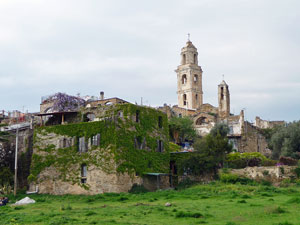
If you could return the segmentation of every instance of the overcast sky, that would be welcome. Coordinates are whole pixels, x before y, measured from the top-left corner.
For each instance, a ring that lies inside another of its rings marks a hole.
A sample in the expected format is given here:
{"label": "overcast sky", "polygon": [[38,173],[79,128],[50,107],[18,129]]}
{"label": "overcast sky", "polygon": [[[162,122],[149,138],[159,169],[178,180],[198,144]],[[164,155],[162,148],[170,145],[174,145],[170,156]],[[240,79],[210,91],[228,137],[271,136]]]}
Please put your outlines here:
{"label": "overcast sky", "polygon": [[100,91],[104,91],[106,97],[119,97],[133,103],[140,102],[142,97],[145,104],[153,106],[168,104],[177,104],[176,85],[176,75],[174,71],[180,62],[180,51],[187,41],[187,33],[191,33],[191,40],[198,50],[199,62],[203,71],[203,80],[204,102],[217,106],[217,86],[222,80],[222,73],[230,89],[232,113],[238,114],[242,108],[246,108],[246,117],[250,122],[257,115],[264,119],[294,121],[300,118],[300,1],[296,0],[155,0],[148,1],[136,0],[112,0],[108,1],[96,0],[0,0],[0,110],[28,110],[32,112],[39,111],[40,97],[58,92],[64,92],[68,94],[94,95],[98,96]]}

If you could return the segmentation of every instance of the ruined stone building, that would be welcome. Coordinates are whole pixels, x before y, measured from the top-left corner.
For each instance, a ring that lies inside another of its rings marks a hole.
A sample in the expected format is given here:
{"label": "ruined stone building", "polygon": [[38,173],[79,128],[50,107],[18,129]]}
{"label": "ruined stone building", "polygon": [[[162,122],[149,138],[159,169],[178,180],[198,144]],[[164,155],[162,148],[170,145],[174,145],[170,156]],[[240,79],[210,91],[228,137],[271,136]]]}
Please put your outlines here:
{"label": "ruined stone building", "polygon": [[174,116],[180,117],[184,116],[188,116],[192,118],[194,122],[194,126],[198,134],[202,136],[208,134],[213,126],[217,123],[224,123],[228,125],[230,129],[228,137],[237,151],[244,152],[260,152],[265,154],[269,153],[266,140],[259,131],[259,128],[245,121],[243,109],[238,115],[233,115],[230,111],[230,92],[228,84],[224,80],[217,86],[218,102],[218,106],[216,107],[208,103],[203,103],[203,95],[202,80],[203,72],[201,66],[199,65],[197,48],[196,48],[189,39],[185,46],[180,50],[181,62],[175,71],[177,75],[177,88],[178,104],[171,107],[166,104],[158,109],[168,114],[169,117]]}
{"label": "ruined stone building", "polygon": [[[59,105],[65,105],[65,101],[53,96],[42,102],[40,116],[44,122],[40,128],[35,129],[31,170],[28,178],[30,182],[30,190],[34,190],[38,187],[39,193],[62,194],[95,194],[107,192],[128,192],[134,184],[142,184],[150,190],[169,186],[169,179],[167,175],[169,171],[169,139],[168,120],[165,114],[155,109],[131,104],[119,98],[104,99],[102,93],[99,100],[87,101],[81,107],[76,109],[77,103],[72,108],[66,108]],[[69,95],[62,98],[73,99]]]}

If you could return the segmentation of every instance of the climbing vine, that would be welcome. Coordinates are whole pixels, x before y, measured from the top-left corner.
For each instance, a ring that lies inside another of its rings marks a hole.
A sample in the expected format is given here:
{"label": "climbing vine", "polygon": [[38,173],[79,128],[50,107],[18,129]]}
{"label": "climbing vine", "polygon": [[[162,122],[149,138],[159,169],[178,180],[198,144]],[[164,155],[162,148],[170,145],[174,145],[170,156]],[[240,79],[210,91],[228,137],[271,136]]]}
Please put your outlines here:
{"label": "climbing vine", "polygon": [[[131,175],[137,174],[141,175],[150,172],[168,172],[169,168],[169,160],[168,125],[167,116],[163,113],[151,108],[137,106],[130,104],[108,106],[99,121],[93,122],[85,122],[63,125],[43,127],[36,129],[34,137],[34,153],[32,157],[31,175],[27,178],[31,181],[36,181],[40,173],[47,168],[51,167],[55,168],[59,179],[80,185],[85,188],[89,187],[85,184],[81,184],[80,179],[80,166],[84,163],[89,167],[94,166],[108,173],[127,173]],[[47,135],[54,137],[65,136],[77,139],[84,136],[87,141],[99,132],[101,135],[100,142],[100,146],[94,146],[86,152],[82,153],[77,152],[77,142],[72,146],[65,148],[57,148],[53,144],[44,145]],[[158,141],[163,142],[163,152],[158,152]],[[143,145],[137,146],[137,139],[142,139]]]}

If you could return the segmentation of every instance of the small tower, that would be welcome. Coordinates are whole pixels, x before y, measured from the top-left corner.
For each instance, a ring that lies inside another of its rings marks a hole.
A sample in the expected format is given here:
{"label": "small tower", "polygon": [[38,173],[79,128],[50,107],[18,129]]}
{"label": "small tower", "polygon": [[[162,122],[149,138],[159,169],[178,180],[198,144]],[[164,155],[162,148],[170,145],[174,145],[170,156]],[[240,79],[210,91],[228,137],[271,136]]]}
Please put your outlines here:
{"label": "small tower", "polygon": [[229,116],[230,114],[230,97],[229,88],[225,81],[223,80],[218,86],[218,98],[219,106],[218,111],[219,115],[221,118],[225,118]]}
{"label": "small tower", "polygon": [[177,74],[177,82],[178,106],[183,108],[194,109],[198,109],[203,103],[202,79],[202,70],[200,66],[198,66],[198,54],[197,49],[190,40],[188,40],[185,47],[181,48],[181,63],[175,71]]}

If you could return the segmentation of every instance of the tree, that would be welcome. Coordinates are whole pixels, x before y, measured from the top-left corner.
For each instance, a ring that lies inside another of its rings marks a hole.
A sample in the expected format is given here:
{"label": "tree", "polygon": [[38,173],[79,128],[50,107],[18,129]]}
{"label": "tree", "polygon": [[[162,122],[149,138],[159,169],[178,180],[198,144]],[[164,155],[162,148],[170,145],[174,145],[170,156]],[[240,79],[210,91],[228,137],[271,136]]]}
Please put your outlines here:
{"label": "tree", "polygon": [[228,143],[227,135],[228,129],[227,125],[219,125],[217,124],[211,131],[208,135],[200,139],[196,139],[194,146],[195,152],[189,154],[189,156],[183,159],[180,163],[181,170],[183,171],[188,169],[191,173],[195,175],[199,175],[203,174],[207,172],[212,172],[216,173],[218,168],[222,167],[225,160],[226,155],[232,151],[232,145]]}
{"label": "tree", "polygon": [[288,124],[277,129],[275,133],[272,136],[270,142],[270,147],[273,151],[271,156],[275,159],[277,159],[281,156],[285,156],[290,157],[297,159],[300,159],[300,121],[296,121],[298,122],[292,122]]}
{"label": "tree", "polygon": [[193,140],[196,136],[196,132],[194,128],[193,121],[191,118],[187,117],[181,117],[183,118],[177,117],[173,117],[169,120],[169,124],[170,134],[171,138],[177,143],[184,142],[182,141],[189,140]]}

